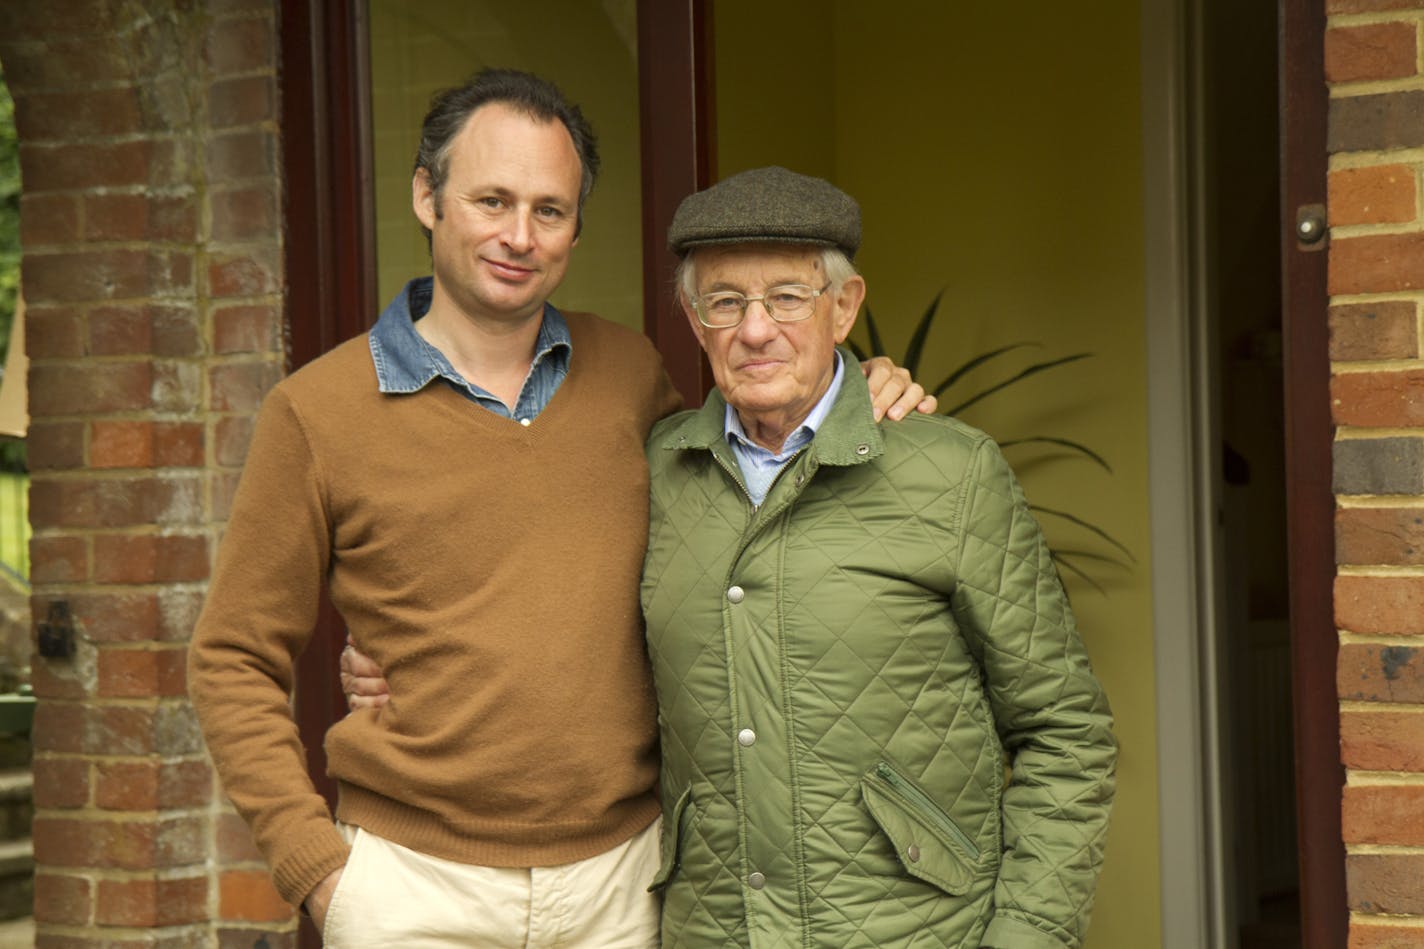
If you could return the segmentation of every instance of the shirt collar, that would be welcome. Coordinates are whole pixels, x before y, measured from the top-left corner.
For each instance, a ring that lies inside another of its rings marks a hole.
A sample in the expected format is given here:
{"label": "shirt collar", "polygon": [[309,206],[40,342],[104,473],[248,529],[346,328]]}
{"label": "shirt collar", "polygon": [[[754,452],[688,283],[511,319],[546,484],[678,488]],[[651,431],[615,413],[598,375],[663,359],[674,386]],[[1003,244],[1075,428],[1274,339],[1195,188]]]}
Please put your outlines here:
{"label": "shirt collar", "polygon": [[[433,277],[412,279],[384,310],[369,336],[369,343],[381,393],[402,394],[418,391],[436,378],[444,378],[464,389],[471,385],[456,372],[444,355],[416,332],[415,322],[428,312],[433,294]],[[572,349],[572,341],[567,322],[553,306],[546,302],[535,347],[534,366],[547,358],[558,360],[566,368]]]}
{"label": "shirt collar", "polygon": [[724,435],[730,444],[764,452],[779,461],[793,454],[810,441],[824,422],[832,407],[841,388],[844,374],[844,363],[838,350],[835,355],[835,372],[827,390],[795,432],[788,437],[778,452],[773,453],[752,441],[746,433],[737,413],[730,404],[726,404],[724,420]]}

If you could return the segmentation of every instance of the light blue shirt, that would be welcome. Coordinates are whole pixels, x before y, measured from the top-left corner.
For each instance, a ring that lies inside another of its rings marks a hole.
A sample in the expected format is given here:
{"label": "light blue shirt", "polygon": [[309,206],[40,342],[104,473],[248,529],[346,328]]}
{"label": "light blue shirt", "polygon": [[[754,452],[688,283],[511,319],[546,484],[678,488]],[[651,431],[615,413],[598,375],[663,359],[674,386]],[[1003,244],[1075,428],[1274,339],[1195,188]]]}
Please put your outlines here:
{"label": "light blue shirt", "polygon": [[475,403],[500,416],[524,421],[533,419],[547,406],[568,372],[572,343],[567,323],[554,307],[546,303],[535,347],[535,355],[513,410],[491,393],[463,378],[444,355],[417,332],[414,323],[428,312],[433,292],[433,277],[422,277],[411,281],[384,310],[368,338],[381,393],[406,394],[418,391],[435,379],[442,379]]}
{"label": "light blue shirt", "polygon": [[750,440],[745,431],[736,412],[729,403],[726,407],[724,427],[725,435],[732,448],[753,505],[761,506],[777,475],[785,464],[812,440],[816,431],[824,421],[834,403],[842,383],[844,366],[840,354],[835,353],[835,374],[826,392],[798,428],[788,437],[779,451],[774,453]]}

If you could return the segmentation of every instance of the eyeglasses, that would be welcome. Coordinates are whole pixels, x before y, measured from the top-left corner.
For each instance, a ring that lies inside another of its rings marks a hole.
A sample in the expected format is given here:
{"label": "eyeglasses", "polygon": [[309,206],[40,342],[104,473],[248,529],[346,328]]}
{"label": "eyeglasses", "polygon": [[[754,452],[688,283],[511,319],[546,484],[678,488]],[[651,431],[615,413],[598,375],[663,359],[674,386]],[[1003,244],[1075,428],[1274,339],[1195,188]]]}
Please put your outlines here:
{"label": "eyeglasses", "polygon": [[721,291],[704,294],[696,298],[693,302],[699,321],[708,328],[734,328],[742,322],[751,303],[760,301],[775,322],[786,323],[803,321],[814,315],[817,299],[832,286],[829,282],[819,290],[806,285],[792,284],[768,288],[762,296],[750,297],[735,291]]}

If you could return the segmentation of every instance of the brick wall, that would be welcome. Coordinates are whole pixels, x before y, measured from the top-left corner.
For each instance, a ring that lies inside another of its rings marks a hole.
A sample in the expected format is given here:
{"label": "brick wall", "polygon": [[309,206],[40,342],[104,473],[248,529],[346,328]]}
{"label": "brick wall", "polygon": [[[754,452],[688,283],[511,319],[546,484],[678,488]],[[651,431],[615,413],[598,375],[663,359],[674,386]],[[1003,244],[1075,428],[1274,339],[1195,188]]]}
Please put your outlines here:
{"label": "brick wall", "polygon": [[1329,256],[1331,391],[1337,438],[1334,450],[1338,573],[1334,607],[1341,636],[1338,671],[1343,759],[1348,773],[1343,802],[1351,949],[1424,948],[1424,721],[1424,408],[1424,361],[1421,357],[1421,305],[1424,301],[1424,203],[1421,199],[1424,146],[1424,0],[1328,0],[1325,62],[1330,91],[1328,204],[1331,229]]}
{"label": "brick wall", "polygon": [[211,773],[185,692],[185,650],[258,403],[282,370],[281,254],[275,33],[277,4],[268,0],[57,0],[11,0],[0,5],[0,58],[16,103],[23,176],[22,233],[30,374],[34,618],[76,633],[72,657],[34,659],[37,944],[44,946],[279,946],[293,943],[291,913],[277,898],[242,823],[228,811]]}

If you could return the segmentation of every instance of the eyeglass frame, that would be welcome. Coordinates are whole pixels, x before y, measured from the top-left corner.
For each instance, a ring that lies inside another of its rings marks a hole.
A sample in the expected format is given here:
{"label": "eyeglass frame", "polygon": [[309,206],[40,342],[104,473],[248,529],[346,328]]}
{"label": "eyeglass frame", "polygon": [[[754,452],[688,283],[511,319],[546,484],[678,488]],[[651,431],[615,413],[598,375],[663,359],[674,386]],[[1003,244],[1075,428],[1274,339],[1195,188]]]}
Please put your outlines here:
{"label": "eyeglass frame", "polygon": [[[745,320],[748,311],[752,302],[760,302],[770,318],[778,324],[789,324],[806,321],[814,316],[819,298],[833,287],[834,281],[828,281],[823,287],[817,290],[806,284],[793,283],[789,284],[780,284],[766,289],[761,296],[752,297],[735,290],[721,291],[714,291],[714,293],[735,295],[741,297],[740,317],[734,324],[709,323],[703,314],[702,305],[703,298],[712,294],[699,294],[692,299],[692,306],[700,324],[710,329],[731,329],[739,327]],[[794,287],[803,287],[811,292],[811,307],[807,315],[786,319],[779,318],[775,308],[767,304],[766,298],[776,291]]]}

